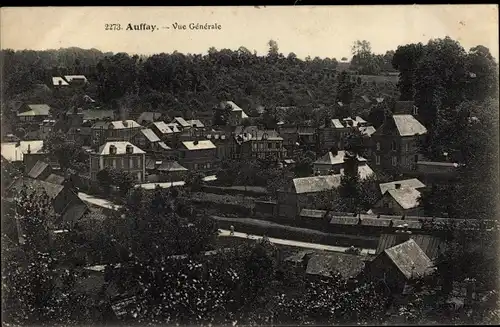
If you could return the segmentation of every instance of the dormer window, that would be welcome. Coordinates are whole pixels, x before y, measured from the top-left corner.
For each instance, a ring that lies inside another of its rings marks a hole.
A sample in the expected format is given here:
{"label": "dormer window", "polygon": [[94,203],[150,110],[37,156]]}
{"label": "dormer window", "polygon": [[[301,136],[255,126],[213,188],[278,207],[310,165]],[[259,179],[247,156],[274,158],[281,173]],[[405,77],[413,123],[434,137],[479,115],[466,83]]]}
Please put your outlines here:
{"label": "dormer window", "polygon": [[111,155],[115,155],[117,153],[117,149],[115,145],[110,145],[109,150],[109,151]]}
{"label": "dormer window", "polygon": [[133,152],[133,146],[129,144],[129,145],[126,146],[126,153],[128,154],[132,154]]}

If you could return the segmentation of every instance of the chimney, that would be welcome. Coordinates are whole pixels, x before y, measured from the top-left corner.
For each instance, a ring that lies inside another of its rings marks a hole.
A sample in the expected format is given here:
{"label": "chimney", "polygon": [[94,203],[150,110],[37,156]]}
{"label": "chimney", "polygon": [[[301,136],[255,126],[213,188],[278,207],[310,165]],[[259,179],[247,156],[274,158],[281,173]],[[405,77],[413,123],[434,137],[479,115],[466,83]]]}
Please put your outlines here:
{"label": "chimney", "polygon": [[127,128],[128,127],[128,123],[127,120],[123,120],[122,122],[125,128],[126,127]]}
{"label": "chimney", "polygon": [[198,145],[199,141],[198,143],[198,140],[197,140],[193,141],[194,146],[195,145]]}
{"label": "chimney", "polygon": [[357,176],[358,174],[358,164],[357,155],[354,153],[350,151],[345,151],[344,158],[344,171],[346,176],[352,176],[350,177]]}
{"label": "chimney", "polygon": [[30,144],[28,142],[27,154],[31,154]]}
{"label": "chimney", "polygon": [[395,189],[400,189],[401,188],[401,184],[400,183],[396,183],[395,185]]}

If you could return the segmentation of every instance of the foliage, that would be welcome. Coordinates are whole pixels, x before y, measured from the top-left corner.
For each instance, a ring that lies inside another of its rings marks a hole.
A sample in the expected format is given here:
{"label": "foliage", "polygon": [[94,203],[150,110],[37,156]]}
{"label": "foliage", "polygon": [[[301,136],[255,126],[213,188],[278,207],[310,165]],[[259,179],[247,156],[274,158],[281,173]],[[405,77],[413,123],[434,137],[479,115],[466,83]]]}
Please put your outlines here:
{"label": "foliage", "polygon": [[124,170],[117,169],[110,167],[106,167],[106,168],[98,172],[97,177],[100,185],[108,195],[112,186],[116,186],[119,190],[121,195],[125,196],[129,190],[133,187],[135,181],[135,177],[130,173]]}
{"label": "foliage", "polygon": [[186,177],[184,186],[192,192],[198,192],[201,190],[204,183],[204,179],[203,181],[204,176],[202,173],[198,172],[189,172]]}
{"label": "foliage", "polygon": [[73,169],[79,172],[85,172],[88,168],[88,155],[82,148],[82,144],[75,142],[68,141],[66,135],[61,132],[56,132],[49,134],[43,145],[44,150],[51,154],[58,162],[62,169]]}
{"label": "foliage", "polygon": [[313,175],[313,164],[315,159],[316,161],[316,153],[315,153],[311,151],[308,151],[304,153],[300,152],[294,160],[295,161],[294,170],[294,175],[298,178],[305,177],[309,177]]}

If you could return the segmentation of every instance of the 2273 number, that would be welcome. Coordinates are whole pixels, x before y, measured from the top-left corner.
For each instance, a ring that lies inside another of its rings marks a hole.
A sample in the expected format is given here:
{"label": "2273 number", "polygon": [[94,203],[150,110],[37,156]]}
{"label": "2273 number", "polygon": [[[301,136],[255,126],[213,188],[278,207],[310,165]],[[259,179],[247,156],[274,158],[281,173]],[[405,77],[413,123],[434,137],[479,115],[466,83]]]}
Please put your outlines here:
{"label": "2273 number", "polygon": [[105,30],[120,30],[122,29],[120,24],[105,24]]}

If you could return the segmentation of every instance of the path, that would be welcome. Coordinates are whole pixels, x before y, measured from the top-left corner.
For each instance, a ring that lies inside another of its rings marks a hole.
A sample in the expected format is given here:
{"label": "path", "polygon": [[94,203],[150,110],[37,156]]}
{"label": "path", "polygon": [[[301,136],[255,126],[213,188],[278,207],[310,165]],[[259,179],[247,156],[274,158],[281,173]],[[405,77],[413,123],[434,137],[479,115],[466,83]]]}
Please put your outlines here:
{"label": "path", "polygon": [[[297,241],[281,239],[269,237],[268,238],[271,243],[290,246],[311,249],[328,251],[337,252],[344,252],[349,247],[344,247],[327,245]],[[228,230],[220,229],[219,237],[227,237],[248,238],[252,240],[257,240],[262,238],[262,236],[255,235],[238,232],[234,232],[234,235],[230,235],[230,231]],[[361,249],[361,255],[374,255],[376,251],[375,249]]]}

